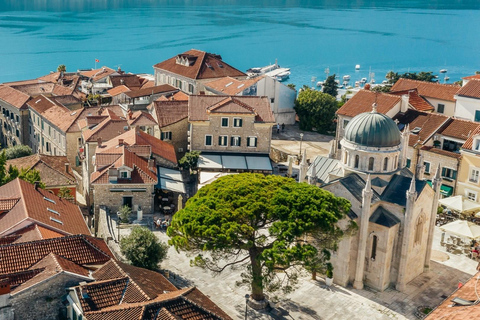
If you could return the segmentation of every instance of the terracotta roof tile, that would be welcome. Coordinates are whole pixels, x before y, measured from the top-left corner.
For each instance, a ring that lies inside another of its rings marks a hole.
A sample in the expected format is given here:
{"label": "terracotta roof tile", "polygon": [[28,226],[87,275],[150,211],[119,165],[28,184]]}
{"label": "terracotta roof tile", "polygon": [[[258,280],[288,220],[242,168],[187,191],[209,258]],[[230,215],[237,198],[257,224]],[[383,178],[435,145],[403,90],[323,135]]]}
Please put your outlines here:
{"label": "terracotta roof tile", "polygon": [[0,274],[16,272],[27,270],[33,266],[49,254],[53,253],[79,265],[92,265],[103,264],[112,258],[111,252],[105,252],[97,248],[92,241],[93,237],[82,235],[74,235],[58,238],[48,239],[22,243],[16,244],[12,244],[0,246],[0,255],[3,259],[0,259]]}
{"label": "terracotta roof tile", "polygon": [[127,86],[123,85],[119,85],[107,91],[109,95],[113,97],[118,95],[122,93],[124,93],[130,91],[130,90]]}
{"label": "terracotta roof tile", "polygon": [[480,133],[480,124],[471,134],[470,136],[465,142],[462,147],[462,149],[471,150],[472,150],[473,143],[473,139],[474,137],[479,135]]}
{"label": "terracotta roof tile", "polygon": [[369,112],[372,110],[372,106],[376,101],[377,105],[377,112],[385,114],[398,104],[401,102],[401,97],[393,95],[382,93],[377,93],[367,90],[361,90],[357,93],[340,108],[338,109],[336,113],[342,115],[350,117],[354,117],[362,113]]}
{"label": "terracotta roof tile", "polygon": [[479,283],[480,272],[479,272],[469,280],[461,287],[459,288],[446,299],[425,318],[427,320],[443,319],[454,320],[461,320],[480,319],[480,305],[475,303],[469,306],[465,306],[457,305],[451,301],[455,298],[460,298],[469,301],[477,301],[478,299],[477,292]]}
{"label": "terracotta roof tile", "polygon": [[473,98],[480,99],[480,80],[475,80],[470,81],[460,88],[456,94],[458,96]]}
{"label": "terracotta roof tile", "polygon": [[444,150],[430,146],[425,146],[420,149],[422,150],[445,156],[451,157],[454,158],[459,159],[462,157],[460,153],[451,152],[446,150]]}
{"label": "terracotta roof tile", "polygon": [[99,137],[105,140],[109,140],[125,132],[125,127],[129,128],[128,127],[128,123],[126,119],[122,119],[114,120],[109,117],[102,121],[98,125],[91,129],[87,129],[83,131],[84,142],[96,142]]}
{"label": "terracotta roof tile", "polygon": [[130,126],[136,125],[139,126],[152,126],[157,124],[157,123],[153,117],[148,113],[143,111],[137,111],[132,114],[131,113],[131,117],[128,117],[128,122]]}
{"label": "terracotta roof tile", "polygon": [[49,94],[53,93],[53,90],[56,84],[52,83],[45,82],[43,83],[36,83],[17,85],[11,85],[9,86],[28,95],[31,97],[34,97],[43,94]]}
{"label": "terracotta roof tile", "polygon": [[267,97],[247,96],[233,96],[199,95],[192,95],[189,99],[189,121],[209,121],[209,113],[213,112],[224,113],[239,113],[255,115],[255,122],[276,123]]}
{"label": "terracotta roof tile", "polygon": [[204,84],[206,88],[207,87],[214,90],[219,94],[232,95],[236,95],[243,92],[246,89],[250,87],[256,83],[260,80],[266,76],[260,76],[252,79],[238,80],[231,77],[226,77],[211,81]]}
{"label": "terracotta roof tile", "polygon": [[475,74],[475,75],[464,77],[461,79],[468,80],[472,80],[476,79],[480,80],[480,74]]}
{"label": "terracotta roof tile", "polygon": [[45,183],[46,187],[55,186],[76,185],[76,180],[70,169],[66,172],[65,164],[69,164],[66,156],[54,156],[38,154],[35,154],[30,156],[13,159],[7,161],[7,166],[10,165],[14,166],[20,169],[30,170],[34,169],[39,171],[42,182]]}
{"label": "terracotta roof tile", "polygon": [[0,100],[2,100],[19,109],[26,109],[27,107],[26,103],[30,98],[30,96],[20,91],[8,86],[4,85],[0,85]]}
{"label": "terracotta roof tile", "polygon": [[116,72],[116,71],[110,68],[106,67],[101,67],[103,68],[89,70],[87,71],[81,71],[80,74],[85,77],[87,78],[91,78],[94,82],[104,78]]}
{"label": "terracotta roof tile", "polygon": [[[246,77],[246,74],[239,70],[222,61],[221,56],[193,49],[154,65],[154,68],[165,70],[192,79],[205,79],[227,77],[227,76],[234,77]],[[178,61],[183,60],[186,66],[176,62]]]}
{"label": "terracotta roof tile", "polygon": [[141,88],[142,84],[141,80],[137,75],[133,74],[118,74],[114,75],[110,75],[109,77],[110,81],[111,82],[113,87],[115,87],[123,85],[131,89],[132,90],[137,90]]}
{"label": "terracotta roof tile", "polygon": [[[104,281],[98,281],[76,287],[74,287],[84,313],[92,311],[96,311],[104,308],[120,304],[129,281],[127,277]],[[82,292],[88,296],[86,297],[82,296]]]}
{"label": "terracotta roof tile", "polygon": [[443,135],[460,139],[465,140],[469,138],[474,130],[480,125],[478,122],[476,122],[465,120],[458,119],[454,118],[443,130],[438,133]]}
{"label": "terracotta roof tile", "polygon": [[416,88],[420,96],[431,98],[436,98],[442,100],[455,101],[454,96],[461,86],[455,85],[445,84],[441,84],[433,82],[429,82],[400,78],[394,85],[391,89],[391,91],[400,91],[414,89]]}
{"label": "terracotta roof tile", "polygon": [[156,116],[157,122],[160,128],[176,123],[188,117],[188,100],[184,101],[156,101],[148,108],[154,108],[153,112]]}
{"label": "terracotta roof tile", "polygon": [[[409,139],[409,146],[413,146],[418,143],[423,144],[430,139],[433,135],[444,127],[450,120],[450,118],[446,116],[438,114],[422,112],[410,109],[404,115],[400,114],[396,115],[393,119],[404,125],[409,125],[409,130],[411,131]],[[411,132],[420,127],[420,131],[417,133]]]}
{"label": "terracotta roof tile", "polygon": [[37,223],[55,231],[71,234],[90,234],[89,230],[78,206],[47,191],[40,188],[36,190],[33,185],[18,178],[0,187],[0,194],[3,199],[19,198],[21,199],[13,208],[6,213],[0,215],[0,234],[3,234],[13,227],[25,220],[29,220],[33,223]]}
{"label": "terracotta roof tile", "polygon": [[410,97],[408,101],[410,105],[414,108],[419,111],[434,111],[435,109],[430,103],[420,96],[419,96],[416,87],[415,89],[400,91],[393,92],[389,92],[389,94],[401,96],[406,94]]}
{"label": "terracotta roof tile", "polygon": [[161,85],[147,88],[128,92],[125,93],[128,97],[133,98],[143,97],[146,96],[150,96],[154,94],[158,94],[162,93],[166,94],[170,94],[178,91],[179,90],[167,84],[163,84],[165,85]]}
{"label": "terracotta roof tile", "polygon": [[145,80],[142,84],[141,90],[142,89],[144,89],[149,88],[155,86],[155,82],[152,80]]}
{"label": "terracotta roof tile", "polygon": [[178,92],[172,95],[169,99],[169,100],[174,101],[188,101],[189,99],[189,95],[181,91]]}
{"label": "terracotta roof tile", "polygon": [[8,235],[3,237],[3,238],[7,239],[11,237],[15,240],[10,242],[6,242],[3,244],[14,243],[20,243],[34,241],[38,240],[56,238],[65,236],[66,234],[58,232],[52,230],[38,225],[34,223],[27,226]]}
{"label": "terracotta roof tile", "polygon": [[40,96],[33,99],[28,102],[27,105],[38,113],[44,118],[54,125],[63,132],[66,132],[79,116],[81,113],[81,111],[73,111],[73,112],[64,106],[55,102],[44,95],[40,95]]}
{"label": "terracotta roof tile", "polygon": [[97,148],[96,153],[106,153],[109,149],[116,148],[119,144],[119,140],[123,139],[124,144],[130,146],[150,146],[153,154],[163,158],[177,165],[177,160],[176,156],[175,149],[172,145],[153,136],[141,130],[137,129],[131,129],[105,142],[102,142],[102,148]]}

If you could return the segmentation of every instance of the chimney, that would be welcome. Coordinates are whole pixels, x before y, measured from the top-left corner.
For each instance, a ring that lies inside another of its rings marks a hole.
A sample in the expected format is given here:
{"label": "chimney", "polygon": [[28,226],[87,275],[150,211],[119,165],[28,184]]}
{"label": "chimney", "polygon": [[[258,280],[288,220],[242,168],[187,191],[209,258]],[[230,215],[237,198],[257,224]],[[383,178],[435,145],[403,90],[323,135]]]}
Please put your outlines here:
{"label": "chimney", "polygon": [[124,143],[124,139],[118,139],[118,145],[123,145]]}
{"label": "chimney", "polygon": [[100,137],[97,138],[97,143],[98,147],[102,147],[102,138]]}
{"label": "chimney", "polygon": [[7,278],[5,278],[0,280],[0,296],[5,294],[9,294],[11,290],[10,285],[10,280]]}
{"label": "chimney", "polygon": [[35,181],[34,184],[34,189],[37,190],[38,190],[39,185],[39,181]]}
{"label": "chimney", "polygon": [[153,173],[155,166],[155,159],[149,159],[148,162],[148,167]]}
{"label": "chimney", "polygon": [[68,173],[69,173],[69,163],[65,163],[65,172]]}
{"label": "chimney", "polygon": [[129,109],[127,113],[128,115],[128,119],[131,120],[132,118],[133,113],[131,109]]}

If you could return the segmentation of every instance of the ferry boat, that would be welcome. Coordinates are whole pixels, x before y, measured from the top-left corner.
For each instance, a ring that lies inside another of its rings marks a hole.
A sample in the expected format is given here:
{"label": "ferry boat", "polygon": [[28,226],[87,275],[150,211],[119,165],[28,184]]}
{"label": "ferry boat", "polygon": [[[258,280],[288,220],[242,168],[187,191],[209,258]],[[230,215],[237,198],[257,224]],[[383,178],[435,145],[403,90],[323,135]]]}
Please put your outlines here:
{"label": "ferry boat", "polygon": [[276,58],[275,63],[276,64],[274,64],[263,67],[257,67],[251,68],[247,70],[247,75],[252,78],[258,76],[262,75],[266,75],[276,79],[279,81],[283,81],[289,78],[290,72],[290,68],[283,68],[278,65],[278,62]]}
{"label": "ferry boat", "polygon": [[359,70],[361,66],[358,64],[355,66],[355,70]]}
{"label": "ferry boat", "polygon": [[289,78],[290,74],[291,74],[290,71],[286,70],[288,71],[284,71],[278,74],[277,74],[275,78],[279,81],[281,82],[284,81]]}
{"label": "ferry boat", "polygon": [[343,78],[344,81],[349,81],[351,77],[349,76],[351,75],[347,75],[343,76]]}

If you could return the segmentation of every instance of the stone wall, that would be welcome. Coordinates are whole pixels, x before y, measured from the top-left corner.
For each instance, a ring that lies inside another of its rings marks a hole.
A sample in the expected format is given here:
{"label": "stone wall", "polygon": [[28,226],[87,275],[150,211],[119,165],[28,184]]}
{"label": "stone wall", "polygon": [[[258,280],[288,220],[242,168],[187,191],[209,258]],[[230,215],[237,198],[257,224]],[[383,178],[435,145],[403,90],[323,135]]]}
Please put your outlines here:
{"label": "stone wall", "polygon": [[188,134],[187,136],[188,128],[188,122],[187,118],[167,126],[160,128],[157,126],[154,127],[154,134],[153,134],[156,138],[161,139],[161,132],[172,132],[172,140],[168,141],[164,141],[173,145],[175,149],[178,161],[187,151],[188,141]]}
{"label": "stone wall", "polygon": [[[153,213],[154,189],[154,185],[138,184],[94,184],[94,206],[96,217],[97,218],[100,206],[104,205],[109,208],[112,212],[116,212],[123,206],[123,197],[132,197],[132,206],[140,205],[144,214],[149,214]],[[147,190],[144,192],[134,192],[130,191],[116,192],[111,192],[112,189],[134,189],[136,188],[142,188]]]}
{"label": "stone wall", "polygon": [[12,295],[11,302],[14,309],[14,319],[19,320],[33,319],[38,320],[43,320],[62,319],[61,315],[65,313],[66,309],[64,304],[62,303],[66,296],[66,288],[78,285],[78,283],[85,280],[84,278],[76,277],[70,274],[61,273],[27,289]]}
{"label": "stone wall", "polygon": [[287,162],[288,160],[289,153],[282,151],[273,147],[270,150],[270,159],[276,163],[281,162]]}

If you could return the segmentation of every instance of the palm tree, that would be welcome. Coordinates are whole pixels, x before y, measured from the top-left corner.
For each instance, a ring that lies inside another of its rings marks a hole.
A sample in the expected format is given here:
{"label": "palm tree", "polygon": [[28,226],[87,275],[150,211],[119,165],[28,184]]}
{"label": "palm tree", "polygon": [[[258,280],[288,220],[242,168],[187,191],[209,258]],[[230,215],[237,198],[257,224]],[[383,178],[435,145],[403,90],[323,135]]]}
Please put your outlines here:
{"label": "palm tree", "polygon": [[66,72],[66,66],[63,64],[59,65],[57,68],[57,72]]}

